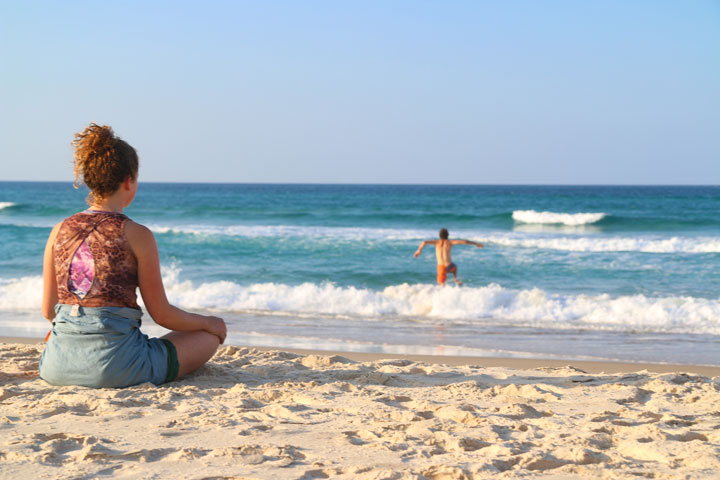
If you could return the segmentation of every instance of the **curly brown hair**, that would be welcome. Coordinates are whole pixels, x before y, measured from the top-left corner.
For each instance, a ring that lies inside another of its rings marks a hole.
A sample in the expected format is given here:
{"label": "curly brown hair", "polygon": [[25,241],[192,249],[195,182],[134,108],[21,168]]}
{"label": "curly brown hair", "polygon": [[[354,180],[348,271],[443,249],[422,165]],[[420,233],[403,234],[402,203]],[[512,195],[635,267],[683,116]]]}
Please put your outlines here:
{"label": "curly brown hair", "polygon": [[137,153],[133,147],[115,135],[111,127],[107,126],[99,126],[92,122],[82,133],[75,133],[75,138],[71,143],[75,150],[74,157],[75,189],[83,182],[91,191],[86,200],[90,206],[96,201],[105,198],[115,192],[127,178],[137,179],[139,161]]}

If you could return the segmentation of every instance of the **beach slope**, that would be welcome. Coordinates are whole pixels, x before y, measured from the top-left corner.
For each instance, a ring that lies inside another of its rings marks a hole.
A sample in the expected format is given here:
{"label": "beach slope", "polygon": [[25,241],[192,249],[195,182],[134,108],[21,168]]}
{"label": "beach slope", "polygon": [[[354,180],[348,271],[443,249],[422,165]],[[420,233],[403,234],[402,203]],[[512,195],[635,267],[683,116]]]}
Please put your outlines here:
{"label": "beach slope", "polygon": [[0,344],[0,474],[5,478],[68,477],[77,478],[200,478],[295,479],[326,478],[391,479],[567,478],[715,478],[720,467],[720,378],[686,373],[588,373],[571,366],[516,368],[476,365],[444,365],[404,359],[370,359],[361,362],[337,355],[315,355],[224,346],[206,367],[180,381],[157,387],[148,383],[121,390],[50,386],[37,376],[38,359],[43,346],[38,344]]}

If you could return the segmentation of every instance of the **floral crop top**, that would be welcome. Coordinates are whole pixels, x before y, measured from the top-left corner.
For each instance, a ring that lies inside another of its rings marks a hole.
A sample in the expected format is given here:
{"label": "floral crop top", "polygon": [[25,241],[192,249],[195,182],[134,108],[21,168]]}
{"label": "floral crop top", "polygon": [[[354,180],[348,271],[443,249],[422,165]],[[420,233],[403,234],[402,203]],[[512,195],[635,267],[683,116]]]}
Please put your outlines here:
{"label": "floral crop top", "polygon": [[138,286],[137,267],[137,260],[124,233],[124,225],[129,220],[127,216],[117,213],[88,210],[69,217],[62,223],[53,247],[53,253],[59,303],[73,305],[77,304],[85,307],[120,306],[138,309],[136,290]]}

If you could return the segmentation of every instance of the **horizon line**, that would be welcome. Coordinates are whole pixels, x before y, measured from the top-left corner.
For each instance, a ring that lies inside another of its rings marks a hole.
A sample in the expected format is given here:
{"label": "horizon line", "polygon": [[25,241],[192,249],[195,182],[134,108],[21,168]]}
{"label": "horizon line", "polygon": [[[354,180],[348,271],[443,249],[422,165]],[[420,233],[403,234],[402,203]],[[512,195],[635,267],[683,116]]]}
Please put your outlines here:
{"label": "horizon line", "polygon": [[[215,181],[162,181],[144,180],[140,183],[149,184],[176,184],[199,185],[285,185],[308,186],[449,186],[518,187],[531,186],[568,187],[718,187],[720,184],[685,183],[680,184],[662,183],[403,183],[381,182],[376,183],[356,182],[237,182]],[[0,183],[67,183],[72,184],[73,180],[0,180]],[[87,188],[82,184],[80,188]]]}

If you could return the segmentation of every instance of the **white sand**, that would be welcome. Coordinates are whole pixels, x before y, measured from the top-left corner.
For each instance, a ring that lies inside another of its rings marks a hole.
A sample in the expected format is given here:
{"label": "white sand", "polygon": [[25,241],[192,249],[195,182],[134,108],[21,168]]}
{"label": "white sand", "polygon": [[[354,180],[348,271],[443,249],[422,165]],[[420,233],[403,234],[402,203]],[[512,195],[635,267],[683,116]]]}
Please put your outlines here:
{"label": "white sand", "polygon": [[0,478],[185,478],[194,479],[229,478],[278,479],[349,478],[370,479],[585,478],[720,478],[720,379],[682,373],[651,373],[587,374],[572,367],[520,368],[442,365],[398,359],[357,362],[340,356],[306,355],[225,346],[205,368],[182,380],[158,387],[145,384],[121,390],[50,386],[37,377],[37,362],[43,345],[0,344]]}

